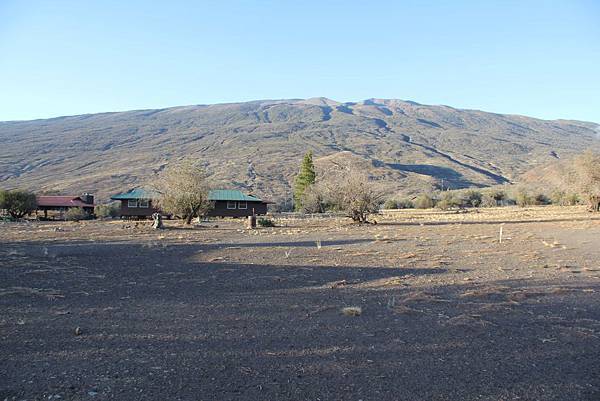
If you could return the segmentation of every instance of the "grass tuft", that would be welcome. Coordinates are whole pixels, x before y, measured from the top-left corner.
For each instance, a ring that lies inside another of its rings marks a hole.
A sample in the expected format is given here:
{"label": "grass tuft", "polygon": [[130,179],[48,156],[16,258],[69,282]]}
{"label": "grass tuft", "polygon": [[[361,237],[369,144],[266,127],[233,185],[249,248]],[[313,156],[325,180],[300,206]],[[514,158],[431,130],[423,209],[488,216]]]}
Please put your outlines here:
{"label": "grass tuft", "polygon": [[341,309],[341,311],[344,315],[349,316],[360,316],[362,313],[362,308],[357,306],[354,306],[350,307],[345,307]]}

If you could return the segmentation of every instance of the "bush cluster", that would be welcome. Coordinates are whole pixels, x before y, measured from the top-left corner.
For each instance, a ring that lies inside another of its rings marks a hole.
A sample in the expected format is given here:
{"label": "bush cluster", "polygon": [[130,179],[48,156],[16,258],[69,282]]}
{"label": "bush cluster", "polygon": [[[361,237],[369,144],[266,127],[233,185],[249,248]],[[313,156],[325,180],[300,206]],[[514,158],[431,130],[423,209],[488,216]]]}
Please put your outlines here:
{"label": "bush cluster", "polygon": [[92,217],[82,208],[78,207],[76,208],[71,208],[65,212],[64,216],[65,220],[72,221],[77,221],[89,219]]}
{"label": "bush cluster", "polygon": [[270,219],[266,218],[260,218],[257,220],[257,224],[261,227],[275,227],[275,223]]}
{"label": "bush cluster", "polygon": [[119,215],[119,209],[118,204],[114,203],[110,203],[112,204],[98,205],[94,208],[94,214],[99,218],[111,218],[118,217]]}
{"label": "bush cluster", "polygon": [[414,202],[409,199],[402,199],[400,200],[390,199],[386,201],[384,205],[384,209],[411,209],[415,207]]}

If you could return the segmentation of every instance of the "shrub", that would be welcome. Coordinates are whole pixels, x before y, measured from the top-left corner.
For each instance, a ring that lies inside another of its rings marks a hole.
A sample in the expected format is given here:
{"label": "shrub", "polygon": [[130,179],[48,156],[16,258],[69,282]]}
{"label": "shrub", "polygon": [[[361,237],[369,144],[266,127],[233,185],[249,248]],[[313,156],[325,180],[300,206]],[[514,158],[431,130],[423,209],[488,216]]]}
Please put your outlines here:
{"label": "shrub", "polygon": [[574,159],[572,169],[571,180],[574,184],[573,190],[578,191],[587,202],[592,211],[600,212],[600,154],[590,150],[579,156]]}
{"label": "shrub", "polygon": [[579,198],[577,194],[573,193],[568,193],[564,191],[560,190],[556,190],[551,194],[550,199],[551,203],[555,205],[566,206],[573,206],[578,204]]}
{"label": "shrub", "polygon": [[469,190],[464,193],[462,197],[464,206],[471,207],[478,207],[481,205],[483,196],[481,192],[479,191],[473,190]]}
{"label": "shrub", "polygon": [[[508,201],[507,195],[505,191],[500,189],[491,189],[487,194],[487,196],[495,201],[495,204],[492,206],[498,206],[503,205],[504,202]],[[482,201],[483,203],[483,198]],[[489,203],[489,198],[488,201]]]}
{"label": "shrub", "polygon": [[351,218],[356,222],[363,223],[367,222],[367,219],[370,214],[378,212],[380,204],[382,203],[383,193],[378,186],[368,179],[368,176],[358,172],[349,172],[349,174],[337,182],[335,184],[330,192],[332,206],[345,212],[347,216]]}
{"label": "shrub", "polygon": [[403,199],[398,201],[397,202],[397,208],[400,209],[410,209],[414,208],[414,206],[413,202],[409,199]]}
{"label": "shrub", "polygon": [[443,193],[441,200],[436,203],[436,207],[440,209],[445,210],[457,207],[461,207],[463,203],[461,199],[453,192],[447,191]]}
{"label": "shrub", "polygon": [[483,207],[494,207],[498,206],[498,201],[491,195],[486,193],[486,194],[483,195],[482,198],[480,206]]}
{"label": "shrub", "polygon": [[78,207],[79,208],[71,208],[67,210],[67,211],[64,215],[65,219],[69,221],[78,221],[88,219],[90,218],[89,214],[85,212],[86,211],[82,208]]}
{"label": "shrub", "polygon": [[207,211],[211,209],[212,205],[208,198],[210,188],[205,173],[202,168],[189,161],[168,167],[160,176],[157,185],[160,196],[157,202],[162,211],[169,214],[182,216],[186,224],[191,224],[192,219],[197,216],[201,216],[205,215]]}
{"label": "shrub", "polygon": [[553,205],[564,205],[564,199],[566,195],[565,191],[559,190],[555,190],[550,196],[550,200]]}
{"label": "shrub", "polygon": [[435,204],[435,202],[434,198],[430,195],[426,194],[422,194],[417,197],[414,202],[414,206],[419,209],[426,209],[433,208]]}
{"label": "shrub", "polygon": [[0,201],[2,208],[6,210],[10,216],[16,219],[21,218],[37,209],[37,203],[35,194],[27,191],[19,190],[13,190],[11,191],[4,191],[0,196]]}
{"label": "shrub", "polygon": [[297,205],[296,209],[304,213],[324,213],[326,206],[326,188],[318,182],[309,185],[304,188],[301,197],[301,205]]}
{"label": "shrub", "polygon": [[111,204],[101,205],[97,205],[94,209],[94,214],[99,218],[104,218],[115,217],[119,216],[119,208],[117,204],[113,203]]}
{"label": "shrub", "polygon": [[571,194],[567,194],[564,198],[564,205],[567,206],[573,206],[577,205],[580,201],[579,195],[578,195],[574,193],[569,193]]}
{"label": "shrub", "polygon": [[542,193],[537,193],[539,194],[534,195],[532,199],[532,203],[535,205],[547,205],[551,203],[550,200],[546,195]]}
{"label": "shrub", "polygon": [[284,199],[282,200],[278,200],[276,203],[268,205],[268,207],[269,211],[274,212],[290,212],[294,210],[293,204],[288,199]]}
{"label": "shrub", "polygon": [[398,209],[398,203],[396,200],[390,199],[384,203],[384,209]]}
{"label": "shrub", "polygon": [[262,227],[274,227],[276,226],[274,222],[270,219],[266,218],[260,218],[257,220],[257,224]]}
{"label": "shrub", "polygon": [[532,205],[534,201],[532,197],[525,191],[523,190],[519,190],[516,195],[515,197],[515,201],[518,206],[523,207],[530,205]]}

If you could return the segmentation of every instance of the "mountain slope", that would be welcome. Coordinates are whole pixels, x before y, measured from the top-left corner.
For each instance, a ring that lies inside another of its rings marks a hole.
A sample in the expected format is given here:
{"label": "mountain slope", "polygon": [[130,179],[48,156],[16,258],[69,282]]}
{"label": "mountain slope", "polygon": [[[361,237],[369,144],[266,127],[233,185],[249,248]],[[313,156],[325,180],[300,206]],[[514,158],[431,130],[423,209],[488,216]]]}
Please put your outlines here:
{"label": "mountain slope", "polygon": [[289,186],[304,151],[313,150],[320,174],[325,174],[330,160],[354,166],[370,173],[374,179],[385,181],[392,192],[412,193],[442,185],[453,188],[494,185],[513,181],[522,173],[536,166],[598,145],[597,124],[564,120],[548,121],[525,117],[456,109],[446,106],[431,106],[398,100],[372,99],[361,102],[338,103],[325,97],[305,100],[254,101],[243,103],[176,107],[167,109],[106,113],[17,122],[0,122],[0,187],[23,187],[38,191],[69,192],[93,191],[102,197],[149,181],[168,164],[183,158],[193,157],[204,165],[216,185],[242,188],[273,199],[289,198]]}

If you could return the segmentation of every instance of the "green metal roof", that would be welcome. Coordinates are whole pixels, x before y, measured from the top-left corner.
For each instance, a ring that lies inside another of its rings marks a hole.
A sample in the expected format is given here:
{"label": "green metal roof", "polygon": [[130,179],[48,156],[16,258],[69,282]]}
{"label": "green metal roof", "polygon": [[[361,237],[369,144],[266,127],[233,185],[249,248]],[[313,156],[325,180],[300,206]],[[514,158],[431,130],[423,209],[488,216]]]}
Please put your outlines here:
{"label": "green metal roof", "polygon": [[159,194],[155,191],[147,190],[140,188],[135,188],[123,193],[122,193],[111,196],[111,199],[116,200],[141,199],[152,199],[157,198]]}
{"label": "green metal roof", "polygon": [[[242,191],[236,190],[226,190],[221,189],[217,190],[211,190],[209,193],[209,201],[239,201],[258,202],[262,202],[262,200],[256,197],[244,194]],[[158,197],[158,192],[139,188],[135,188],[125,192],[111,196],[111,200],[145,199],[154,199]]]}
{"label": "green metal roof", "polygon": [[221,189],[217,190],[211,190],[209,193],[209,201],[239,201],[258,202],[262,202],[262,200],[256,197],[244,194],[244,193],[238,190],[224,190]]}

